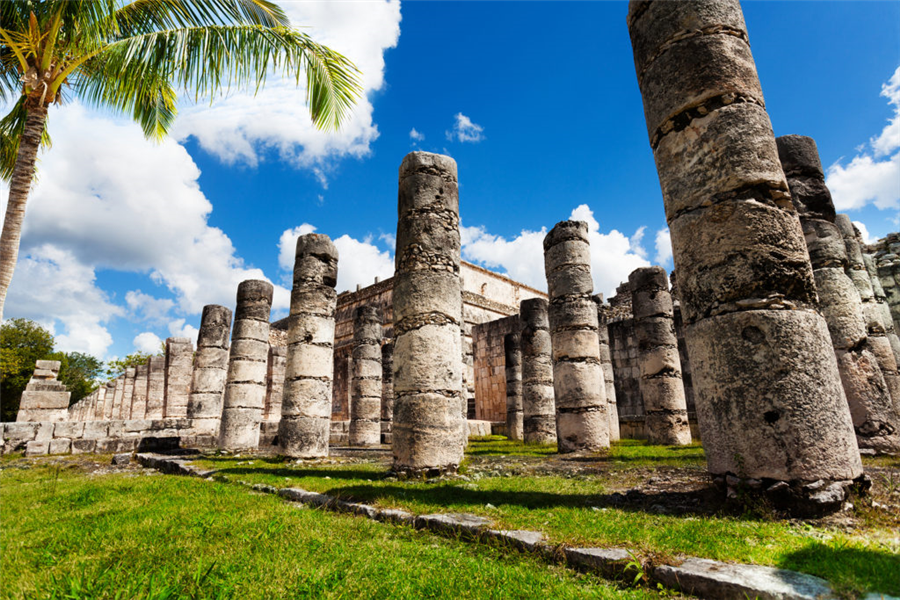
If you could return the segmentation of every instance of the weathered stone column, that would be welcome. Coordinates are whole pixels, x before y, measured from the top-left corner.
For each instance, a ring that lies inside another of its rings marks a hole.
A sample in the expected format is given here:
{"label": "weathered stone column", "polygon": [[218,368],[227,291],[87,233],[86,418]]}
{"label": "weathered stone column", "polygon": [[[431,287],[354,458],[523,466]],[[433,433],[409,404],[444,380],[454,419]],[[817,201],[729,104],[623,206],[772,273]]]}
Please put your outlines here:
{"label": "weathered stone column", "polygon": [[259,442],[260,427],[265,400],[267,361],[269,342],[269,318],[274,288],[270,282],[259,280],[247,280],[239,284],[236,299],[236,305],[223,404],[222,419],[218,442],[219,448],[229,450],[257,449]]}
{"label": "weathered stone column", "polygon": [[109,420],[114,419],[113,415],[116,389],[116,380],[112,380],[105,383],[106,392],[105,392],[104,415],[104,420]]}
{"label": "weathered stone column", "polygon": [[231,327],[232,313],[230,309],[219,305],[206,305],[203,309],[192,373],[191,388],[187,412],[188,418],[192,420],[192,427],[197,434],[218,436],[222,417],[224,392],[228,365],[229,349],[228,339]]}
{"label": "weathered stone column", "polygon": [[357,308],[354,315],[353,332],[351,398],[349,434],[349,445],[354,446],[368,446],[380,444],[381,438],[382,361],[381,348],[382,335],[381,314],[375,306],[362,306]]}
{"label": "weathered stone column", "polygon": [[762,480],[773,501],[797,508],[798,512],[839,509],[849,483],[863,474],[860,458],[826,323],[814,310],[816,291],[806,247],[784,176],[748,42],[743,16],[737,0],[699,0],[691,2],[631,2],[627,19],[651,146],[658,170],[672,242],[687,343],[693,371],[696,408],[710,472],[724,484],[726,474],[747,480]]}
{"label": "weathered stone column", "polygon": [[[889,452],[895,446],[900,450],[900,439],[895,434],[895,419],[891,397],[876,358],[869,349],[866,324],[863,312],[860,292],[854,279],[860,284],[870,283],[860,249],[855,243],[848,244],[845,239],[853,236],[853,225],[846,219],[847,232],[842,232],[837,222],[831,195],[825,184],[823,172],[814,140],[806,136],[790,135],[777,138],[779,154],[805,236],[818,293],[818,310],[825,318],[837,359],[840,376],[849,407],[859,447]],[[871,285],[864,288],[871,295]]]}
{"label": "weathered stone column", "polygon": [[605,385],[599,355],[598,319],[596,306],[592,300],[593,286],[590,268],[590,252],[587,223],[577,221],[564,221],[556,225],[544,239],[544,260],[550,300],[548,311],[552,345],[554,390],[555,392],[558,448],[560,452],[591,451],[609,447],[609,421]]}
{"label": "weathered stone column", "polygon": [[264,417],[264,421],[281,421],[282,407],[284,384],[286,368],[286,360],[287,348],[283,346],[275,346],[269,345],[267,368],[267,384]]}
{"label": "weathered stone column", "polygon": [[620,439],[620,429],[615,387],[614,373],[611,354],[608,324],[611,313],[611,307],[605,303],[602,295],[598,294],[592,297],[597,305],[598,317],[598,332],[601,367],[603,375],[607,401],[607,409],[609,421],[609,431],[610,441],[616,441]]}
{"label": "weathered stone column", "polygon": [[153,356],[148,359],[148,379],[146,419],[162,419],[164,413],[165,391],[165,357],[161,356]]}
{"label": "weathered stone column", "polygon": [[392,438],[392,427],[394,407],[393,380],[393,341],[388,341],[383,344],[381,349],[382,363],[382,386],[381,409],[381,441],[385,444],[391,444]]}
{"label": "weathered stone column", "polygon": [[895,331],[900,332],[900,255],[900,240],[897,233],[890,233],[881,243],[885,248],[874,255],[878,275],[893,322]]}
{"label": "weathered stone column", "polygon": [[189,400],[192,375],[193,345],[189,338],[171,337],[166,340],[165,367],[165,401],[163,414],[167,418],[186,418]]}
{"label": "weathered stone column", "polygon": [[674,325],[674,310],[665,270],[660,267],[645,267],[636,270],[629,275],[629,285],[632,295],[632,307],[640,373],[639,384],[644,405],[645,423],[649,441],[654,444],[683,445],[691,443],[691,437],[681,371],[681,365]]}
{"label": "weathered stone column", "polygon": [[335,286],[338,272],[338,253],[328,236],[320,234],[307,234],[297,238],[291,302],[282,414],[278,435],[280,451],[284,455],[297,458],[328,456],[334,368],[334,343],[336,300]]}
{"label": "weathered stone column", "polygon": [[120,419],[127,420],[138,417],[132,417],[133,413],[134,391],[136,374],[136,368],[126,368],[124,376],[123,396]]}
{"label": "weathered stone column", "polygon": [[57,376],[61,367],[60,361],[38,360],[34,371],[22,394],[16,421],[21,422],[35,422],[39,421],[52,422],[64,421],[68,419],[68,409],[71,393],[66,390],[66,386],[57,380]]}
{"label": "weathered stone column", "polygon": [[522,441],[524,439],[523,432],[522,374],[522,356],[520,339],[520,333],[511,333],[504,336],[505,367],[506,382],[507,414],[506,423],[508,440]]}
{"label": "weathered stone column", "polygon": [[463,457],[465,423],[462,419],[464,395],[460,388],[462,380],[460,245],[457,172],[456,163],[450,157],[414,151],[404,158],[399,171],[398,220],[393,296],[394,374],[393,384],[395,397],[392,442],[395,472],[411,475],[427,475],[456,470]]}
{"label": "weathered stone column", "polygon": [[135,371],[131,417],[133,419],[140,420],[148,418],[147,413],[149,362],[136,366]]}
{"label": "weathered stone column", "polygon": [[551,345],[548,316],[548,301],[542,298],[526,299],[520,303],[520,318],[521,324],[520,341],[522,353],[522,393],[523,415],[523,435],[525,443],[544,444],[555,444],[557,439],[556,430],[556,413],[554,393]]}

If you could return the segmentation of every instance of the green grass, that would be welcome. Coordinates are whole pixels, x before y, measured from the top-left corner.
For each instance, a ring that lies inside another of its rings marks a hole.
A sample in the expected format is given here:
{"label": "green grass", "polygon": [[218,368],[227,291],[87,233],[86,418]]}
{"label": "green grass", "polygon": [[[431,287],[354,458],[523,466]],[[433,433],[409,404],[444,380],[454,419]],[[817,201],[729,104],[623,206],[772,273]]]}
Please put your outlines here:
{"label": "green grass", "polygon": [[191,478],[141,474],[138,469],[129,474],[86,475],[73,457],[20,469],[14,460],[4,460],[0,480],[2,519],[0,570],[3,574],[0,598],[82,599],[267,598],[650,598],[655,596],[646,590],[619,588],[600,579],[541,562],[529,556],[440,537],[403,527],[291,505],[273,496],[256,494],[237,486]]}
{"label": "green grass", "polygon": [[501,528],[542,530],[554,543],[628,547],[646,555],[672,556],[686,554],[714,559],[776,566],[821,576],[832,582],[839,590],[851,595],[865,590],[900,595],[900,548],[895,527],[878,525],[850,531],[774,519],[764,512],[754,515],[702,514],[660,514],[651,504],[623,509],[612,504],[612,491],[629,469],[650,473],[646,467],[675,466],[706,470],[702,448],[698,445],[678,449],[651,446],[630,440],[614,445],[607,455],[600,455],[592,462],[608,469],[608,473],[559,474],[507,476],[542,462],[562,460],[546,448],[532,447],[491,438],[470,443],[466,479],[447,479],[434,482],[402,482],[388,476],[384,462],[343,463],[339,457],[326,462],[286,463],[277,458],[208,457],[195,463],[219,470],[216,476],[225,480],[268,484],[278,487],[294,486],[347,499],[422,513],[462,511],[490,517]]}

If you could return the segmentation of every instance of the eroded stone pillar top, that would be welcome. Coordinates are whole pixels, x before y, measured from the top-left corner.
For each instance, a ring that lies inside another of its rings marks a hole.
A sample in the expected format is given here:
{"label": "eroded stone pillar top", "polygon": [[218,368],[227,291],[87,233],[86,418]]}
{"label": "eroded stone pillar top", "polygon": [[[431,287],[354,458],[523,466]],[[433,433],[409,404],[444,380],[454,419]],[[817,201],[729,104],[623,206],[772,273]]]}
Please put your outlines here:
{"label": "eroded stone pillar top", "polygon": [[831,194],[825,183],[824,175],[815,141],[809,137],[797,135],[787,135],[776,138],[779,157],[784,172],[788,179],[792,202],[801,218],[814,218],[831,222],[835,222],[835,209]]}
{"label": "eroded stone pillar top", "polygon": [[543,244],[545,252],[558,244],[569,241],[579,241],[589,243],[588,230],[587,222],[581,221],[568,220],[557,223],[544,239]]}
{"label": "eroded stone pillar top", "polygon": [[310,233],[298,237],[295,254],[294,279],[301,278],[303,282],[316,283],[332,287],[336,286],[339,254],[329,236],[322,234]]}
{"label": "eroded stone pillar top", "polygon": [[776,139],[780,160],[786,175],[792,175],[797,174],[824,177],[824,173],[814,138],[793,134],[777,137]]}
{"label": "eroded stone pillar top", "polygon": [[232,312],[229,308],[219,305],[207,305],[203,307],[201,319],[201,323],[198,335],[197,347],[210,347],[227,348],[232,316]]}
{"label": "eroded stone pillar top", "polygon": [[419,173],[423,173],[441,176],[443,178],[454,181],[458,179],[457,163],[452,157],[439,154],[420,151],[415,151],[406,155],[402,161],[399,171],[399,177],[401,180],[409,176]]}
{"label": "eroded stone pillar top", "polygon": [[376,306],[368,305],[357,307],[354,312],[354,321],[366,323],[375,323],[382,324],[382,317],[381,312]]}
{"label": "eroded stone pillar top", "polygon": [[267,281],[261,280],[247,280],[240,283],[237,289],[235,319],[236,321],[245,319],[263,321],[268,322],[274,290],[273,285]]}
{"label": "eroded stone pillar top", "polygon": [[538,329],[549,330],[549,325],[548,308],[549,304],[547,300],[543,298],[532,298],[521,301],[520,306],[520,316],[522,323],[534,329]]}

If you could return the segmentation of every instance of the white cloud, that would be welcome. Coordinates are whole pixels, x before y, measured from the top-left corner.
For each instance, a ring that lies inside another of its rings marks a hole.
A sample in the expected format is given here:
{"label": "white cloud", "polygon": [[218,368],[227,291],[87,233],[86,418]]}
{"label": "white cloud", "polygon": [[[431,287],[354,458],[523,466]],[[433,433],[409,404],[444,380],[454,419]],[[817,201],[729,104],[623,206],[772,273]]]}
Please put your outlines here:
{"label": "white cloud", "polygon": [[56,325],[61,324],[64,332],[56,336],[56,346],[58,350],[83,352],[103,358],[113,340],[105,325],[113,317],[123,315],[125,311],[111,302],[105,293],[96,286],[94,269],[78,261],[72,252],[49,244],[44,244],[26,253],[21,252],[5,308],[6,316],[32,319],[44,325],[54,334],[61,329]]}
{"label": "white cloud", "polygon": [[168,325],[168,330],[171,337],[179,337],[191,339],[192,343],[196,347],[199,329],[191,325],[186,323],[186,319],[182,318],[171,321]]}
{"label": "white cloud", "polygon": [[379,239],[383,241],[390,249],[392,252],[395,251],[396,245],[396,239],[394,234],[388,233],[383,233],[379,235]]}
{"label": "white cloud", "polygon": [[657,231],[655,238],[655,247],[656,253],[654,260],[658,265],[665,266],[671,266],[673,253],[672,248],[670,230],[666,227]]}
{"label": "white cloud", "polygon": [[[483,265],[488,268],[503,270],[513,279],[542,290],[546,290],[543,256],[543,240],[547,233],[546,227],[536,231],[523,230],[518,236],[508,239],[491,234],[482,226],[461,227],[463,258]],[[602,293],[607,297],[614,294],[616,288],[634,269],[644,266],[649,266],[649,262],[634,252],[629,238],[617,230],[601,233],[599,224],[588,205],[581,205],[572,211],[570,218],[588,222],[591,251],[591,265],[595,292]]]}
{"label": "white cloud", "polygon": [[453,141],[476,143],[482,141],[484,137],[483,133],[484,129],[482,126],[475,123],[467,116],[460,112],[455,115],[455,123],[452,129],[445,132],[447,139]]}
{"label": "white cloud", "polygon": [[867,152],[863,149],[857,149],[858,154],[846,166],[842,165],[840,159],[827,169],[827,184],[832,194],[836,209],[840,211],[848,211],[862,208],[870,203],[883,210],[900,210],[900,145],[900,67],[898,67],[889,81],[883,85],[881,93],[894,108],[894,115],[879,135],[870,139],[871,151]]}
{"label": "white cloud", "polygon": [[[366,286],[371,285],[376,277],[382,280],[392,277],[394,270],[394,262],[390,252],[379,250],[372,242],[372,238],[368,237],[360,241],[345,234],[332,240],[339,254],[337,291],[355,290],[357,285]],[[300,226],[284,231],[279,240],[279,266],[286,271],[292,271],[296,241],[299,236],[316,231],[315,226],[305,223]],[[381,234],[381,240],[389,234]]]}
{"label": "white cloud", "polygon": [[629,240],[630,248],[632,252],[643,258],[647,258],[647,252],[642,243],[644,235],[646,230],[646,226],[640,226]]}
{"label": "white cloud", "polygon": [[877,238],[873,238],[869,233],[868,229],[864,223],[860,221],[852,221],[853,225],[858,229],[862,237],[864,244],[868,245],[878,241]]}
{"label": "white cloud", "polygon": [[135,337],[133,341],[134,347],[136,351],[153,354],[159,353],[161,349],[162,339],[152,332],[142,332]]}
{"label": "white cloud", "polygon": [[409,133],[409,136],[412,140],[417,141],[422,141],[425,139],[425,135],[414,128],[413,127]]}
{"label": "white cloud", "polygon": [[161,323],[168,319],[170,312],[175,304],[173,300],[161,298],[156,298],[139,290],[128,291],[125,296],[126,304],[132,315],[137,320],[157,323]]}
{"label": "white cloud", "polygon": [[401,18],[399,0],[363,2],[288,2],[283,5],[293,24],[302,28],[316,40],[345,55],[360,69],[364,92],[348,120],[338,132],[316,131],[310,120],[305,101],[305,84],[298,88],[294,79],[271,74],[265,86],[256,96],[251,92],[233,93],[212,103],[193,106],[183,109],[176,126],[178,140],[194,136],[202,148],[227,163],[238,163],[256,166],[269,151],[299,167],[313,169],[318,181],[325,182],[337,159],[347,156],[362,157],[370,153],[370,144],[380,135],[373,119],[373,106],[368,96],[383,87],[384,80],[384,51],[397,45]]}

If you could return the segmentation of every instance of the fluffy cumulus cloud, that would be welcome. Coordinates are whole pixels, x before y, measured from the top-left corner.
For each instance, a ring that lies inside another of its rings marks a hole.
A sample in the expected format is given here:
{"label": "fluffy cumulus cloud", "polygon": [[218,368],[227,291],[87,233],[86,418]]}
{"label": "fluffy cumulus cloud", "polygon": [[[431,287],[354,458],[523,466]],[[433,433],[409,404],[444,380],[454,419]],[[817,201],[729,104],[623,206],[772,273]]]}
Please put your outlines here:
{"label": "fluffy cumulus cloud", "polygon": [[840,160],[827,168],[827,184],[832,193],[837,210],[844,211],[859,209],[870,203],[883,210],[900,210],[900,66],[888,82],[883,85],[881,95],[888,99],[889,104],[893,106],[894,115],[881,133],[871,139],[850,162],[845,165]]}
{"label": "fluffy cumulus cloud", "polygon": [[[196,314],[208,303],[232,304],[237,283],[249,278],[266,279],[262,270],[245,266],[225,232],[206,223],[213,207],[196,183],[200,172],[184,148],[170,139],[160,144],[147,143],[136,124],[108,119],[75,103],[52,112],[54,148],[42,156],[38,181],[32,192],[25,221],[19,267],[10,287],[7,316],[29,315],[43,321],[59,320],[66,332],[59,343],[71,338],[72,347],[82,344],[74,339],[86,334],[95,353],[111,343],[103,325],[110,317],[126,314],[137,321],[159,326],[174,317],[170,313]],[[125,306],[110,312],[94,300],[105,296],[96,286],[94,272],[99,269],[147,273],[153,282],[166,288],[175,299],[160,298],[135,289],[125,295]],[[84,317],[64,307],[77,305],[98,311],[90,332],[85,332]],[[44,281],[30,276],[37,268],[57,270],[58,274]],[[35,293],[48,294],[51,289],[57,294],[52,303],[32,303]],[[56,286],[55,281],[68,281],[79,276],[81,284],[68,289]],[[5,204],[7,189],[0,190]],[[74,336],[73,327],[83,332]]]}
{"label": "fluffy cumulus cloud", "polygon": [[659,265],[670,268],[672,267],[672,258],[673,254],[670,231],[667,227],[657,231],[654,242],[656,254],[653,260]]}
{"label": "fluffy cumulus cloud", "polygon": [[137,351],[146,353],[155,354],[161,351],[162,339],[152,332],[142,332],[135,337],[133,341],[134,346]]}
{"label": "fluffy cumulus cloud", "polygon": [[455,141],[473,143],[478,143],[484,139],[484,127],[475,123],[467,116],[460,112],[455,115],[455,120],[453,128],[444,132],[449,141]]}
{"label": "fluffy cumulus cloud", "polygon": [[348,120],[338,133],[322,133],[312,125],[305,104],[305,84],[298,88],[294,79],[270,76],[264,89],[254,95],[251,91],[231,94],[215,101],[212,106],[205,104],[184,109],[179,118],[176,135],[182,140],[194,136],[202,148],[226,162],[255,166],[269,151],[297,166],[311,168],[320,182],[324,184],[337,159],[346,156],[362,157],[370,153],[370,145],[379,135],[368,94],[381,89],[384,83],[384,51],[397,45],[400,32],[400,0],[379,0],[364,2],[288,2],[283,5],[293,24],[302,28],[316,40],[345,55],[360,69],[364,92]]}
{"label": "fluffy cumulus cloud", "polygon": [[[345,234],[332,240],[339,254],[338,278],[336,288],[338,292],[355,289],[357,285],[365,287],[372,284],[376,278],[382,280],[393,277],[394,263],[391,252],[381,250],[374,244],[371,235],[360,241]],[[279,240],[279,266],[288,273],[292,272],[294,261],[294,250],[297,238],[301,235],[316,231],[314,226],[305,223],[297,227],[284,231]],[[381,239],[384,239],[387,234],[382,234]]]}
{"label": "fluffy cumulus cloud", "polygon": [[125,311],[110,301],[106,294],[97,287],[94,269],[80,261],[72,251],[49,244],[34,247],[27,253],[21,253],[5,308],[6,316],[22,317],[37,321],[56,334],[56,345],[58,350],[83,352],[103,357],[113,340],[105,325],[111,318],[124,315]]}
{"label": "fluffy cumulus cloud", "polygon": [[[488,268],[501,270],[514,279],[541,290],[546,290],[543,256],[543,240],[547,232],[546,228],[536,231],[523,231],[511,240],[491,234],[483,227],[462,227],[462,253],[464,259],[478,263]],[[614,229],[606,233],[601,232],[601,227],[588,205],[581,205],[572,211],[570,218],[588,223],[591,252],[591,264],[595,291],[609,297],[615,293],[615,289],[634,269],[651,264],[641,255],[635,252],[632,240],[636,238],[640,242],[641,230],[630,238],[624,234]]]}

